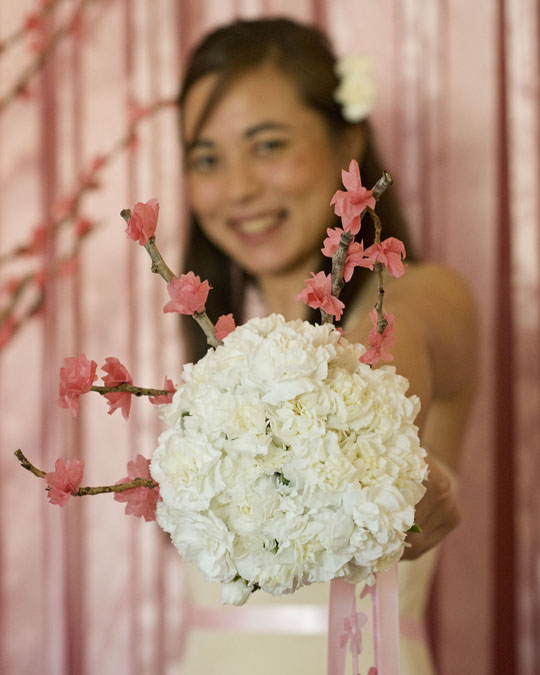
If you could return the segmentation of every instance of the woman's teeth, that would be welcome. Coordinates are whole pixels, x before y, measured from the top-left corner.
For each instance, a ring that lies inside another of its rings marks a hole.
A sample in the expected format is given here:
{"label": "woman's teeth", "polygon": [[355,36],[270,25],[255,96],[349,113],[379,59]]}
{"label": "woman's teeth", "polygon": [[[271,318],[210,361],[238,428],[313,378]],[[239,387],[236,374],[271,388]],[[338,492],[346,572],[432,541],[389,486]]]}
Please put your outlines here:
{"label": "woman's teeth", "polygon": [[281,212],[276,214],[260,217],[239,222],[237,227],[240,232],[244,234],[257,234],[270,229],[276,225],[279,220],[283,217],[283,212]]}

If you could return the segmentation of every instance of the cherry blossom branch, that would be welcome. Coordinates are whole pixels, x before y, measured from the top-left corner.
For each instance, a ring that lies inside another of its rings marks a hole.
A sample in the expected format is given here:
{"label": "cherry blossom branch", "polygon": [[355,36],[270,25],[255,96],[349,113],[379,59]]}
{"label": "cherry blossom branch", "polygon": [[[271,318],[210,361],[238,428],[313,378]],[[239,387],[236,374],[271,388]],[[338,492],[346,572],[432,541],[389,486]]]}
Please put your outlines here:
{"label": "cherry blossom branch", "polygon": [[[90,487],[79,487],[76,492],[72,492],[73,496],[83,496],[110,493],[119,493],[128,490],[140,487],[144,487],[152,489],[158,487],[158,483],[150,479],[136,478],[128,482],[113,485]],[[47,474],[33,465],[26,457],[20,449],[14,452],[22,467],[29,471],[35,476],[44,479]]]}
{"label": "cherry blossom branch", "polygon": [[22,467],[29,471],[36,476],[40,478],[44,478],[47,472],[38,469],[26,458],[21,449],[18,449],[14,454],[18,459],[21,463]]}
{"label": "cherry blossom branch", "polygon": [[72,494],[75,496],[83,496],[110,493],[118,493],[138,487],[144,487],[152,489],[158,487],[158,483],[151,479],[135,478],[129,482],[116,485],[89,487],[82,487]]}
{"label": "cherry blossom branch", "polygon": [[[86,192],[97,187],[98,176],[100,171],[133,142],[138,124],[144,119],[149,117],[161,109],[177,103],[172,99],[161,99],[143,109],[139,109],[133,118],[126,132],[112,147],[105,155],[99,155],[95,157],[89,169],[84,172],[79,185],[73,196],[67,199],[67,207],[59,218],[46,226],[50,233],[55,233],[78,217],[82,199]],[[31,273],[23,286],[19,285],[19,292],[15,289],[16,298],[11,300],[9,304],[0,314],[0,349],[15,336],[18,331],[28,320],[37,315],[43,305],[45,294],[42,287],[36,299],[28,309],[16,319],[12,317],[25,286],[37,277],[38,273]],[[33,244],[27,244],[18,246],[0,257],[0,265],[10,262],[18,257],[33,252]],[[56,269],[60,269],[70,257],[74,257],[78,251],[82,237],[78,238],[74,253],[59,262]]]}
{"label": "cherry blossom branch", "polygon": [[42,9],[29,15],[21,26],[10,35],[0,42],[0,55],[11,47],[29,32],[29,22],[39,23],[47,16],[53,8],[66,0],[49,0],[42,8]]}
{"label": "cherry blossom branch", "polygon": [[[0,350],[4,347],[14,336],[26,321],[34,317],[40,310],[44,303],[45,297],[43,271],[29,273],[22,277],[14,288],[8,303],[0,312]],[[47,270],[47,276],[52,279],[63,273],[70,261],[75,261],[85,238],[96,226],[90,226],[80,234],[71,251],[60,259],[53,267]],[[15,312],[23,300],[23,292],[35,282],[38,290],[35,298],[26,311],[22,312],[18,318],[14,318]],[[90,221],[85,221],[88,225]]]}
{"label": "cherry blossom branch", "polygon": [[332,257],[332,295],[338,298],[345,284],[343,276],[343,271],[350,243],[353,241],[354,237],[352,233],[345,230],[341,236],[338,248]]}
{"label": "cherry blossom branch", "polygon": [[25,69],[22,74],[11,89],[0,99],[0,115],[3,113],[9,104],[25,91],[31,79],[44,65],[50,57],[60,41],[72,31],[73,27],[79,20],[85,10],[86,6],[94,2],[100,2],[104,0],[81,0],[80,4],[74,12],[71,18],[63,25],[55,30],[40,52],[36,60]]}
{"label": "cherry blossom branch", "polygon": [[[135,131],[140,123],[162,109],[176,104],[175,99],[165,98],[154,102],[136,115],[129,125],[126,132],[118,139],[106,153],[96,155],[90,166],[83,174],[78,186],[72,195],[67,200],[67,207],[56,220],[48,224],[48,230],[54,233],[70,222],[78,215],[83,196],[89,191],[97,187],[99,173],[128,147],[132,144],[135,137]],[[22,244],[0,256],[0,265],[5,264],[22,255],[27,255],[31,248],[30,244]]]}
{"label": "cherry blossom branch", "polygon": [[[383,307],[384,294],[383,275],[384,265],[380,262],[376,262],[374,267],[378,277],[378,294],[375,308],[377,312],[377,332],[382,334],[389,322],[384,318]],[[368,210],[375,226],[375,244],[381,245],[381,236],[382,226],[380,220],[373,210],[368,208]]]}
{"label": "cherry blossom branch", "polygon": [[216,347],[224,343],[215,336],[215,329],[214,325],[210,319],[205,311],[201,313],[192,313],[193,318],[198,324],[203,331],[206,336],[208,344],[213,347]]}
{"label": "cherry blossom branch", "polygon": [[2,325],[13,313],[20,298],[21,298],[24,291],[31,283],[35,277],[35,273],[28,273],[20,279],[12,292],[11,297],[8,303],[0,312],[0,325]]}
{"label": "cherry blossom branch", "polygon": [[90,390],[99,393],[101,396],[109,393],[119,392],[132,394],[138,397],[145,396],[155,397],[156,396],[167,395],[171,393],[170,390],[139,387],[128,383],[124,383],[114,386],[105,386],[93,385]]}
{"label": "cherry blossom branch", "polygon": [[372,189],[372,193],[377,202],[387,189],[392,185],[393,181],[392,177],[387,171],[383,171],[383,175],[375,184]]}
{"label": "cherry blossom branch", "polygon": [[[345,230],[341,236],[340,242],[338,248],[332,258],[332,295],[338,298],[345,283],[343,276],[343,270],[345,263],[349,246],[355,236],[349,231]],[[388,172],[384,171],[382,176],[375,184],[372,189],[372,194],[377,202],[387,189],[391,186],[393,181],[391,176]],[[378,243],[380,243],[380,220],[374,215],[374,211],[367,207],[360,216],[361,220],[368,211],[372,218],[377,220],[379,224],[379,236]]]}
{"label": "cherry blossom branch", "polygon": [[[338,299],[345,283],[343,273],[346,262],[350,244],[354,239],[354,234],[346,228],[341,235],[339,243],[332,257],[331,288],[331,295]],[[376,182],[371,191],[373,197],[377,202],[392,183],[392,179],[389,173],[385,171],[380,179]],[[321,319],[322,323],[334,323],[334,315],[326,312],[321,307]],[[367,206],[360,215],[360,222],[368,211],[373,218],[374,212]],[[379,225],[379,234],[378,243],[380,243],[380,220],[377,218]],[[382,289],[382,270],[380,273],[380,286]],[[379,292],[384,293],[384,289]]]}
{"label": "cherry blossom branch", "polygon": [[[159,274],[168,284],[178,277],[173,273],[165,262],[155,242],[155,238],[152,234],[143,244],[152,261],[151,269],[153,273]],[[191,312],[191,315],[203,331],[206,336],[208,345],[215,347],[223,343],[215,336],[215,327],[204,309],[202,312]],[[129,226],[132,213],[130,209],[123,209],[120,214],[128,226]]]}

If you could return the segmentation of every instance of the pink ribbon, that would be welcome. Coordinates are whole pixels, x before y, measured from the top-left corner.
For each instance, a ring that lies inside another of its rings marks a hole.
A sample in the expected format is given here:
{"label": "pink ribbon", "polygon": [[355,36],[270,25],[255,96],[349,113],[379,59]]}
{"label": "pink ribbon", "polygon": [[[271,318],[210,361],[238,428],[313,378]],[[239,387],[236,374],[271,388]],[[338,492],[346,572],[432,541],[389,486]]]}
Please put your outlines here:
{"label": "pink ribbon", "polygon": [[[346,628],[346,622],[352,616],[356,617],[355,585],[340,579],[334,579],[330,585],[330,594],[328,619],[327,675],[344,675],[345,667],[347,640],[342,639],[343,633]],[[356,657],[353,652],[353,663]]]}
{"label": "pink ribbon", "polygon": [[378,675],[399,675],[400,667],[400,648],[398,586],[397,571],[397,564],[390,569],[376,574],[375,599],[373,604],[374,614],[373,619],[374,629],[375,663]]}
{"label": "pink ribbon", "polygon": [[[367,675],[399,675],[399,616],[397,578],[397,564],[390,571],[376,574],[376,584],[370,587],[366,585],[362,593],[362,598],[368,593],[372,596],[373,618],[373,632],[375,659],[375,667],[370,668]],[[352,653],[353,675],[358,675],[358,656],[362,650],[361,630],[367,622],[367,618],[364,614],[356,612],[355,586],[340,579],[331,582],[329,607],[327,675],[344,675],[345,671],[346,651],[347,643]],[[420,633],[411,629],[411,632]]]}

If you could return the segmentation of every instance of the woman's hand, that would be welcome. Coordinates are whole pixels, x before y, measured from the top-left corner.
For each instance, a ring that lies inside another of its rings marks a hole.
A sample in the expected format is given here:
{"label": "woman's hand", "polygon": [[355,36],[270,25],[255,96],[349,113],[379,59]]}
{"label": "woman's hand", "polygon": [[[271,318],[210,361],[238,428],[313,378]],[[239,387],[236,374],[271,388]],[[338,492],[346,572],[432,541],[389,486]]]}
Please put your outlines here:
{"label": "woman's hand", "polygon": [[436,459],[428,456],[427,461],[429,468],[429,475],[426,484],[427,491],[422,499],[418,504],[416,509],[415,520],[421,529],[422,533],[411,533],[407,535],[406,541],[408,545],[405,549],[403,559],[413,560],[437,545],[440,541],[458,525],[461,520],[461,513],[457,503],[454,487],[448,473]]}

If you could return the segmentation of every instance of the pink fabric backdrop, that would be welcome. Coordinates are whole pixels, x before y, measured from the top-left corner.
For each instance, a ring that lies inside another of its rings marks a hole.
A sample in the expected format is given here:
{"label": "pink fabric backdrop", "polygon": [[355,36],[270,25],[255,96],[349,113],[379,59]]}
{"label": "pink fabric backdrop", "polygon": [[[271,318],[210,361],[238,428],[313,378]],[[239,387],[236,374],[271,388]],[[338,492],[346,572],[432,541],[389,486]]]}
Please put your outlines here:
{"label": "pink fabric backdrop", "polygon": [[[63,39],[39,75],[30,81],[29,97],[17,99],[0,112],[0,255],[28,240],[35,225],[50,217],[59,199],[71,194],[95,155],[108,152],[126,132],[131,100],[145,104],[174,96],[185,51],[208,28],[238,15],[285,14],[321,23],[342,53],[360,49],[374,57],[380,92],[374,120],[382,148],[425,255],[452,264],[464,274],[475,291],[480,312],[481,380],[462,462],[460,489],[464,523],[445,543],[431,618],[440,674],[540,673],[539,521],[540,517],[540,380],[539,103],[540,11],[535,0],[295,0],[95,0],[87,3],[77,37]],[[0,353],[0,457],[2,469],[0,559],[0,660],[6,673],[55,675],[92,673],[147,674],[172,673],[181,659],[184,631],[182,563],[156,527],[126,516],[109,495],[72,501],[65,509],[49,506],[37,480],[19,467],[12,453],[19,447],[40,467],[50,470],[57,456],[84,458],[86,484],[112,483],[126,474],[125,464],[139,452],[150,457],[159,428],[152,407],[135,400],[130,421],[105,415],[106,405],[97,396],[84,398],[77,419],[55,405],[58,369],[63,356],[84,353],[101,364],[108,355],[122,359],[140,385],[161,386],[165,374],[177,381],[182,356],[175,321],[161,314],[165,285],[151,275],[144,253],[126,242],[119,210],[135,201],[158,197],[161,204],[159,239],[173,268],[181,256],[185,212],[174,109],[165,109],[140,124],[135,145],[115,156],[102,172],[101,188],[85,194],[80,212],[98,221],[98,227],[83,245],[76,273],[46,283],[47,301],[39,316],[27,321]],[[41,255],[0,264],[1,281],[53,262],[70,240],[69,225],[49,238]],[[35,56],[25,40],[0,56],[0,98],[5,95]],[[0,40],[11,34],[38,5],[32,0],[0,0]],[[49,17],[48,32],[65,23],[80,1],[61,2]],[[0,313],[10,299],[2,292]]]}

